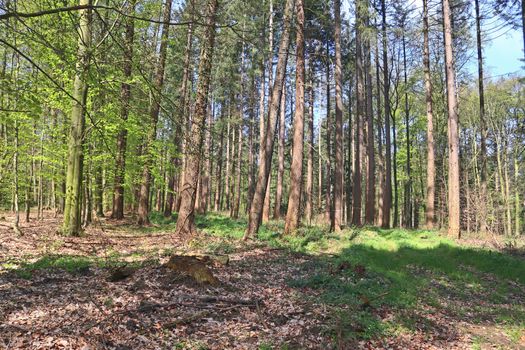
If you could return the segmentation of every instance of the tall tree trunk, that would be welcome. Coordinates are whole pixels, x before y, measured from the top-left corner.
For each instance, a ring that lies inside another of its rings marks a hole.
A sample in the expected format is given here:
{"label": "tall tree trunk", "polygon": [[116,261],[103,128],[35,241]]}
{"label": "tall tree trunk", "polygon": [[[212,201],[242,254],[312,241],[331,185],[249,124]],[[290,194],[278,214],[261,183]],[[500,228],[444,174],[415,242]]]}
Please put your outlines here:
{"label": "tall tree trunk", "polygon": [[[111,217],[115,219],[120,220],[124,218],[124,182],[127,139],[127,129],[125,125],[121,125],[117,138],[117,148],[113,194],[113,204]],[[121,105],[120,116],[122,124],[126,124],[129,114],[129,107],[131,96],[131,86],[129,81],[132,76],[133,43],[134,37],[134,20],[131,18],[126,18],[124,43],[123,47],[124,51],[124,62],[123,66],[124,80],[121,85],[120,98]],[[135,0],[129,3],[129,13],[134,15],[135,9]]]}
{"label": "tall tree trunk", "polygon": [[306,197],[305,218],[308,225],[311,225],[313,213],[313,184],[314,138],[314,103],[315,99],[314,92],[314,84],[313,77],[314,73],[313,66],[313,59],[310,59],[309,74],[310,81],[308,86],[309,98],[308,128],[307,170],[306,187],[305,193]]}
{"label": "tall tree trunk", "polygon": [[273,218],[276,219],[280,219],[281,215],[281,211],[283,190],[284,161],[285,145],[285,131],[286,127],[285,123],[286,109],[286,87],[283,87],[283,94],[281,100],[280,115],[279,122],[278,145],[278,165],[277,178],[275,198],[275,202]]}
{"label": "tall tree trunk", "polygon": [[[204,156],[205,158],[205,165],[203,173],[201,179],[201,194],[200,207],[199,214],[206,214],[208,207],[209,202],[208,200],[210,193],[210,182],[212,165],[211,162],[211,129],[213,125],[213,112],[211,107],[209,105],[208,109],[208,113],[207,124],[205,134],[206,135],[205,142]],[[214,103],[211,101],[211,105]]]}
{"label": "tall tree trunk", "polygon": [[241,196],[241,173],[242,163],[243,141],[243,119],[241,115],[240,123],[238,127],[237,150],[237,163],[235,179],[235,193],[232,214],[231,216],[236,219],[239,217],[239,212]]}
{"label": "tall tree trunk", "polygon": [[265,134],[263,155],[259,169],[255,194],[250,211],[248,227],[243,239],[256,236],[260,225],[262,213],[262,208],[271,168],[271,162],[273,153],[277,114],[278,113],[285,75],[288,56],[288,49],[290,38],[290,26],[292,9],[294,0],[287,0],[283,17],[283,30],[279,49],[275,83],[273,84],[271,101],[269,111],[269,116]]}
{"label": "tall tree trunk", "polygon": [[449,0],[443,0],[444,35],[446,72],[447,99],[448,115],[448,136],[449,158],[449,165],[448,188],[449,193],[448,200],[448,213],[449,219],[448,232],[450,236],[456,236],[460,239],[460,196],[459,181],[460,177],[459,164],[459,126],[458,109],[456,97],[452,32],[451,13]]}
{"label": "tall tree trunk", "polygon": [[163,22],[159,52],[159,57],[156,68],[154,84],[154,95],[150,110],[150,125],[143,148],[143,152],[145,157],[142,176],[142,180],[140,190],[137,225],[149,225],[149,212],[150,210],[149,203],[151,180],[152,176],[151,171],[153,160],[153,156],[151,148],[156,138],[158,120],[160,109],[160,104],[162,96],[162,91],[164,80],[164,73],[167,49],[169,28],[169,24],[171,17],[172,0],[166,0],[163,17]]}
{"label": "tall tree trunk", "polygon": [[383,85],[385,136],[385,184],[383,192],[382,227],[386,229],[390,227],[392,200],[392,183],[391,174],[392,170],[391,157],[391,148],[390,107],[390,81],[388,65],[387,40],[388,42],[386,27],[386,9],[385,0],[381,0],[382,11],[382,39],[383,61]]}
{"label": "tall tree trunk", "polygon": [[255,76],[256,75],[252,74],[250,90],[249,114],[248,129],[248,193],[247,197],[246,210],[249,208],[253,197],[254,187],[255,181],[254,177],[255,171],[254,146],[254,134],[255,112]]}
{"label": "tall tree trunk", "polygon": [[344,156],[343,143],[343,116],[342,83],[342,71],[341,48],[341,25],[340,0],[334,0],[334,6],[335,28],[334,32],[335,50],[335,68],[334,72],[335,80],[335,148],[334,201],[334,217],[332,227],[335,232],[339,232],[341,229],[343,218],[343,175],[344,167],[343,160]]}
{"label": "tall tree trunk", "polygon": [[427,118],[427,174],[426,209],[425,213],[426,221],[426,226],[428,229],[432,229],[434,225],[435,217],[434,202],[435,204],[435,180],[436,176],[435,163],[435,150],[434,139],[433,112],[432,89],[432,85],[430,71],[429,31],[428,14],[428,0],[423,0],[423,30],[424,40],[423,57],[425,81],[426,110]]}
{"label": "tall tree trunk", "polygon": [[224,126],[223,122],[224,116],[224,102],[221,105],[221,112],[220,116],[222,125],[221,128],[219,140],[219,145],[217,159],[216,184],[217,183],[215,195],[214,211],[217,212],[221,210],[220,205],[222,194],[222,166],[224,134]]}
{"label": "tall tree trunk", "polygon": [[406,154],[407,158],[406,163],[406,169],[407,179],[405,184],[404,211],[405,227],[412,228],[412,197],[411,160],[410,154],[411,150],[410,131],[410,113],[408,95],[408,86],[406,52],[406,40],[403,27],[402,47],[403,51],[404,88],[405,92],[404,96],[405,104],[405,120],[406,142]]}
{"label": "tall tree trunk", "polygon": [[487,185],[487,151],[486,140],[488,135],[487,130],[485,115],[484,84],[483,57],[482,51],[481,30],[481,17],[480,13],[479,0],[475,0],[476,24],[477,51],[478,67],[478,82],[479,100],[480,134],[480,158],[481,162],[480,177],[481,182],[480,187],[479,207],[481,210],[477,214],[480,218],[480,228],[481,232],[487,232],[487,204],[488,200]]}
{"label": "tall tree trunk", "polygon": [[350,83],[348,85],[348,116],[347,139],[347,168],[346,191],[346,223],[349,224],[351,223],[352,209],[352,203],[353,197],[352,190],[353,182],[352,184],[353,174],[353,158],[352,156],[354,152],[355,143],[352,124],[353,123],[352,116],[352,93],[353,79],[350,79]]}
{"label": "tall tree trunk", "polygon": [[291,169],[289,198],[285,225],[284,234],[291,234],[297,229],[300,219],[301,194],[303,171],[304,126],[304,95],[305,73],[304,33],[304,23],[305,19],[304,10],[304,0],[296,0],[296,82],[295,111],[293,125],[293,145]]}
{"label": "tall tree trunk", "polygon": [[[190,124],[189,102],[190,98],[188,92],[188,84],[190,81],[190,67],[193,44],[193,23],[190,22],[188,26],[186,38],[186,44],[182,84],[180,90],[181,99],[178,108],[178,121],[176,129],[175,142],[176,148],[180,154],[184,153],[185,142],[184,141],[187,136],[187,127],[183,129],[183,125],[188,124],[188,128]],[[185,176],[185,163],[178,158],[175,163],[175,166],[180,168],[179,181],[177,186],[178,194],[175,200],[173,210],[177,212],[180,210],[181,194]],[[191,3],[191,10],[190,20],[193,21],[194,15],[193,0]],[[183,137],[179,137],[182,133]]]}
{"label": "tall tree trunk", "polygon": [[231,97],[229,104],[228,111],[228,118],[226,130],[226,160],[225,181],[224,194],[226,201],[226,210],[230,210],[230,178],[231,168],[230,164],[231,156],[230,158],[231,148],[230,146],[232,142],[231,139],[231,121],[230,123],[233,100]]}
{"label": "tall tree trunk", "polygon": [[[271,104],[271,94],[270,89],[272,89],[273,77],[273,50],[274,32],[273,23],[274,15],[273,4],[273,0],[270,0],[269,17],[269,39],[268,37],[269,45],[268,74],[268,81],[269,99],[268,104]],[[271,170],[267,181],[267,185],[263,205],[262,222],[266,222],[269,220],[270,208],[270,200],[271,178]],[[262,125],[263,127],[263,131],[261,135],[265,135],[265,131],[267,127],[267,122]],[[264,149],[262,147],[260,150],[260,159],[262,159]],[[261,136],[261,144],[264,144],[265,136],[264,138]],[[269,110],[268,113],[269,116]],[[271,163],[270,166],[271,169]]]}
{"label": "tall tree trunk", "polygon": [[357,105],[355,119],[355,144],[353,188],[352,192],[353,196],[353,203],[352,224],[356,226],[361,226],[361,193],[361,152],[362,126],[363,114],[365,107],[364,75],[362,51],[362,31],[364,26],[363,19],[364,5],[362,0],[356,0],[356,64],[357,86]]}
{"label": "tall tree trunk", "polygon": [[218,0],[209,0],[207,3],[207,18],[200,55],[198,76],[199,80],[197,89],[194,114],[188,146],[186,149],[186,171],[185,182],[182,189],[181,197],[181,204],[176,229],[176,234],[180,237],[187,237],[193,234],[194,226],[194,211],[196,190],[200,164],[203,134],[207,111],[208,93],[211,77],[212,60],[215,40],[215,21],[218,3]]}
{"label": "tall tree trunk", "polygon": [[18,118],[15,116],[14,134],[15,140],[13,159],[14,187],[13,192],[13,202],[14,212],[15,216],[13,224],[13,229],[16,235],[18,236],[22,235],[19,225],[20,220],[19,207],[19,179],[18,175],[19,155],[19,133]]}
{"label": "tall tree trunk", "polygon": [[[366,195],[365,212],[365,224],[370,225],[374,225],[375,211],[375,159],[374,126],[373,123],[373,101],[372,85],[371,62],[371,47],[369,34],[364,43],[365,53],[364,57],[365,63],[366,85],[366,106],[367,128],[367,153],[368,167]],[[367,0],[365,3],[366,9],[366,25],[368,29],[370,24],[369,13],[369,4]]]}
{"label": "tall tree trunk", "polygon": [[[245,107],[244,104],[245,76],[245,48],[244,35],[243,37],[241,55],[241,63],[240,74],[241,78],[240,85],[240,91],[239,112],[240,110],[239,121],[237,143],[237,165],[235,177],[234,202],[232,207],[231,216],[236,220],[239,216],[239,212],[241,197],[241,176],[242,162],[243,140],[244,114]],[[245,27],[243,24],[243,28]]]}
{"label": "tall tree trunk", "polygon": [[[87,8],[79,11],[80,17],[79,36],[77,54],[76,72],[73,87],[73,94],[74,100],[71,115],[71,125],[68,146],[68,161],[66,181],[66,190],[64,216],[62,228],[63,235],[72,236],[76,236],[80,234],[81,230],[81,190],[83,170],[83,151],[86,104],[88,88],[87,80],[90,62],[91,28],[91,9]],[[79,5],[84,6],[91,5],[91,0],[80,0]]]}
{"label": "tall tree trunk", "polygon": [[[381,91],[379,53],[379,34],[376,33],[375,61],[376,75],[376,86],[377,120],[377,129],[378,161],[378,171],[379,189],[376,197],[378,201],[376,219],[375,217],[376,224],[380,227],[384,224],[382,223],[383,215],[383,199],[384,195],[383,193],[385,185],[384,168],[383,141],[382,133],[381,106]],[[375,24],[377,28],[377,23],[375,23]]]}
{"label": "tall tree trunk", "polygon": [[326,118],[326,167],[325,200],[325,214],[327,222],[329,222],[332,229],[333,225],[332,196],[331,197],[332,183],[331,157],[332,153],[331,142],[332,127],[331,114],[330,112],[331,108],[330,101],[331,103],[330,70],[330,61],[329,40],[327,36],[325,45],[326,47]]}

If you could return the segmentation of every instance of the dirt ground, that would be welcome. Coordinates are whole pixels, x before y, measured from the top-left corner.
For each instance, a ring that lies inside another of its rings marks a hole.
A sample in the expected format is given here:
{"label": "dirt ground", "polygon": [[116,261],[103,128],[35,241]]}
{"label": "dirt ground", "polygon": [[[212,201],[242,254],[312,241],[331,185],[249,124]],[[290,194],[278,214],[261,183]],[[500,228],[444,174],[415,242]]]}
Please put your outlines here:
{"label": "dirt ground", "polygon": [[[218,287],[202,286],[185,276],[177,274],[163,266],[171,252],[180,248],[171,232],[143,232],[135,230],[130,223],[118,223],[107,220],[90,226],[82,237],[63,237],[56,234],[60,220],[49,214],[44,220],[22,223],[23,236],[15,237],[10,227],[10,216],[4,216],[0,223],[0,348],[11,349],[263,349],[277,348],[298,349],[379,349],[470,349],[473,335],[484,336],[484,330],[438,312],[434,316],[431,328],[422,326],[418,331],[396,335],[383,339],[337,341],[337,326],[331,306],[315,301],[317,291],[306,288],[290,287],[289,281],[313,273],[316,257],[268,247],[260,244],[238,247],[229,254],[230,260],[228,266],[214,267],[213,272],[221,283]],[[134,273],[122,281],[110,282],[108,276],[125,261],[135,267]],[[388,309],[370,310],[386,321],[392,316]],[[38,263],[45,256],[48,265],[56,268],[38,268]],[[86,263],[82,258],[96,259],[94,263]]]}

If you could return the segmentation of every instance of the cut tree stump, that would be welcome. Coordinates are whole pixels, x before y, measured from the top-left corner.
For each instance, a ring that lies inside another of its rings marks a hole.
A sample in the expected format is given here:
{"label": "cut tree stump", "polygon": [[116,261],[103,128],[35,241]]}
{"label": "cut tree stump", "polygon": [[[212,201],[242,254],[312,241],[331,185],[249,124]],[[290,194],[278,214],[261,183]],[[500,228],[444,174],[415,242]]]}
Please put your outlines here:
{"label": "cut tree stump", "polygon": [[167,267],[179,273],[187,275],[200,284],[208,284],[214,286],[219,284],[219,280],[214,275],[207,265],[213,261],[209,256],[200,256],[178,255],[172,255],[169,260],[165,265]]}

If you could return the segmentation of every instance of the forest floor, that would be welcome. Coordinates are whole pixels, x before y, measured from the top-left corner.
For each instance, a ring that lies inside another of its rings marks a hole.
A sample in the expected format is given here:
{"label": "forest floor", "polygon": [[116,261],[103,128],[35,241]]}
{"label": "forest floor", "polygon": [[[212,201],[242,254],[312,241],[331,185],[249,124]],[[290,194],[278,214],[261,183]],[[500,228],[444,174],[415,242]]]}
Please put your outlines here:
{"label": "forest floor", "polygon": [[[60,220],[49,214],[41,221],[22,223],[23,236],[17,238],[9,227],[12,219],[9,213],[0,213],[0,349],[305,349],[525,349],[525,256],[521,240],[510,244],[497,237],[487,239],[471,236],[459,242],[434,231],[380,230],[375,228],[347,229],[339,234],[328,233],[323,226],[304,228],[295,236],[281,238],[282,222],[271,222],[262,227],[258,240],[245,243],[240,240],[246,226],[245,219],[233,220],[217,213],[198,218],[197,225],[202,234],[183,247],[174,235],[175,217],[166,219],[156,213],[152,214],[152,227],[139,228],[130,223],[103,219],[90,226],[82,237],[63,237],[56,233]],[[230,258],[229,265],[212,268],[220,282],[219,286],[204,286],[163,266],[172,253],[188,253],[227,254]],[[108,277],[123,265],[135,271],[128,278],[112,283]]]}

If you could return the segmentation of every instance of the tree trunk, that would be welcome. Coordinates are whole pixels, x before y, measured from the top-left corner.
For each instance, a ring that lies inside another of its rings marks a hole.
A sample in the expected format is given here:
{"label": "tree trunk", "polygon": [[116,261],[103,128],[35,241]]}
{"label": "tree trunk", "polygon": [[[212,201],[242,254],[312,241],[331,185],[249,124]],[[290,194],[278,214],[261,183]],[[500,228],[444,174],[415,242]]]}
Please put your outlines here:
{"label": "tree trunk", "polygon": [[426,110],[427,118],[427,174],[426,209],[425,213],[426,221],[426,229],[433,229],[435,218],[434,206],[435,200],[435,176],[436,178],[435,161],[433,114],[432,87],[430,71],[429,31],[428,14],[428,0],[423,0],[423,26],[424,44],[423,57],[425,81]]}
{"label": "tree trunk", "polygon": [[[195,15],[194,6],[194,1],[190,0],[190,22],[188,25],[186,36],[186,44],[182,82],[180,90],[181,99],[178,108],[178,122],[176,127],[175,142],[176,149],[179,154],[184,154],[185,140],[188,135],[188,129],[191,124],[190,121],[190,113],[189,103],[191,99],[188,92],[188,83],[192,81],[190,75],[192,71],[190,68],[193,45],[193,20]],[[180,208],[181,195],[185,174],[185,163],[179,159],[174,160],[175,166],[180,168],[179,177],[177,187],[178,192],[174,202],[174,210],[178,212]],[[186,128],[183,127],[187,124]]]}
{"label": "tree trunk", "polygon": [[481,232],[487,232],[487,206],[486,204],[488,200],[487,187],[487,149],[486,140],[488,135],[487,130],[485,115],[484,86],[484,78],[481,33],[481,18],[479,4],[479,0],[475,0],[476,24],[477,49],[478,69],[478,82],[479,100],[480,134],[480,156],[481,164],[480,179],[481,181],[480,186],[479,207],[481,210],[477,214],[480,218],[480,228]]}
{"label": "tree trunk", "polygon": [[[64,216],[62,230],[63,234],[70,236],[76,236],[80,235],[81,229],[81,190],[83,170],[83,150],[85,122],[85,114],[88,86],[87,82],[88,76],[90,56],[91,34],[91,9],[87,8],[79,11],[80,16],[79,23],[79,33],[76,70],[73,87],[73,95],[74,99],[71,116],[71,125],[68,146],[68,161],[66,181],[66,190]],[[91,0],[80,0],[79,4],[82,6],[91,5]]]}
{"label": "tree trunk", "polygon": [[314,141],[314,103],[315,99],[314,92],[314,82],[313,77],[314,73],[313,66],[313,59],[310,60],[309,71],[310,81],[308,86],[309,94],[309,102],[308,125],[308,135],[307,166],[306,191],[305,190],[306,197],[305,218],[308,225],[311,225],[313,213],[313,175]]}
{"label": "tree trunk", "polygon": [[304,124],[304,95],[305,73],[304,33],[304,23],[305,19],[304,10],[304,0],[296,0],[296,82],[295,111],[293,125],[293,147],[291,169],[289,198],[284,233],[284,235],[294,233],[298,226],[300,219],[301,194],[303,171]]}
{"label": "tree trunk", "polygon": [[274,144],[274,136],[275,132],[277,115],[279,108],[285,75],[288,56],[288,49],[290,38],[289,34],[290,30],[291,14],[294,0],[287,0],[283,17],[283,30],[279,49],[276,73],[276,78],[272,90],[272,96],[269,111],[269,115],[264,142],[263,155],[259,169],[255,194],[250,211],[248,226],[244,239],[257,235],[261,220],[263,203],[266,192],[271,166]]}
{"label": "tree trunk", "polygon": [[196,96],[194,116],[188,146],[186,149],[186,171],[185,182],[182,189],[181,196],[181,205],[177,222],[176,233],[179,237],[187,237],[193,234],[194,226],[194,210],[196,190],[200,164],[203,134],[207,111],[208,93],[211,77],[212,60],[215,40],[215,22],[218,0],[209,0],[207,4],[207,25],[204,30],[203,42],[201,48],[198,77],[199,79]]}
{"label": "tree trunk", "polygon": [[208,200],[210,192],[210,177],[212,167],[211,160],[211,130],[213,123],[213,112],[211,107],[208,107],[208,113],[207,124],[205,134],[206,136],[204,153],[205,159],[205,167],[203,173],[201,177],[201,192],[199,214],[206,214],[208,207]]}
{"label": "tree trunk", "polygon": [[383,85],[385,136],[385,178],[383,194],[382,225],[383,228],[390,228],[392,198],[392,183],[391,174],[392,170],[391,157],[391,150],[390,105],[390,81],[388,65],[388,56],[386,22],[386,9],[385,0],[381,0],[382,14],[382,38],[383,60]]}
{"label": "tree trunk", "polygon": [[[373,102],[371,64],[371,56],[370,39],[368,35],[364,43],[365,53],[364,57],[365,63],[366,85],[366,106],[367,128],[367,153],[368,167],[366,195],[365,212],[365,224],[370,225],[374,225],[375,211],[375,159],[374,126],[373,125]],[[367,0],[365,3],[366,9],[366,26],[369,27],[369,4]]]}
{"label": "tree trunk", "polygon": [[402,44],[403,54],[403,59],[405,100],[405,119],[406,141],[406,154],[407,158],[406,163],[406,169],[407,179],[405,184],[404,211],[405,227],[412,228],[412,192],[411,165],[411,160],[410,153],[411,149],[410,132],[410,115],[408,95],[407,63],[406,58],[406,39],[404,33],[404,27],[403,30]]}
{"label": "tree trunk", "polygon": [[[273,0],[270,0],[269,17],[269,39],[268,37],[269,45],[268,74],[268,79],[269,99],[268,104],[271,104],[271,94],[270,89],[272,89],[273,77],[273,33],[274,35],[273,24],[274,13],[273,6]],[[268,222],[269,218],[270,210],[270,201],[271,179],[271,163],[270,165],[270,172],[268,177],[263,206],[262,218],[262,222]],[[260,160],[262,159],[264,150],[263,146],[265,138],[261,136]],[[263,132],[260,133],[260,135],[265,135],[265,131],[267,127],[267,122],[261,124]],[[268,113],[269,116],[269,110]]]}
{"label": "tree trunk", "polygon": [[281,211],[283,188],[284,163],[285,143],[285,131],[286,127],[285,123],[286,109],[286,87],[283,87],[283,91],[281,101],[279,124],[278,145],[278,166],[275,199],[274,211],[273,218],[277,220],[281,218]]}
{"label": "tree trunk", "polygon": [[221,128],[219,146],[217,158],[217,166],[216,177],[217,177],[216,181],[217,185],[215,195],[214,211],[216,212],[220,211],[221,207],[220,202],[221,204],[222,190],[222,161],[224,137],[224,127],[222,122],[224,118],[224,104],[222,104],[221,109],[221,124],[222,124]]}
{"label": "tree trunk", "polygon": [[335,80],[335,147],[334,200],[334,217],[332,227],[335,232],[341,231],[343,216],[343,175],[344,167],[343,160],[344,156],[343,143],[343,116],[342,83],[341,39],[341,27],[340,0],[334,0],[334,6],[335,28],[334,34],[335,48],[335,68],[334,72]]}
{"label": "tree trunk", "polygon": [[459,120],[457,110],[458,109],[456,97],[454,63],[452,34],[451,13],[449,0],[443,0],[444,35],[446,72],[447,99],[448,115],[448,135],[449,157],[449,169],[448,184],[449,190],[448,203],[448,211],[449,221],[448,232],[450,236],[456,236],[460,239],[460,197],[459,180],[460,176],[459,165]]}
{"label": "tree trunk", "polygon": [[149,225],[149,212],[150,210],[149,203],[151,180],[151,168],[153,165],[153,156],[151,148],[156,138],[158,120],[160,109],[160,103],[164,79],[164,73],[167,49],[169,28],[169,24],[171,17],[172,0],[166,0],[163,17],[163,22],[159,52],[159,60],[158,60],[155,74],[154,87],[155,96],[150,107],[150,125],[143,148],[143,153],[145,157],[142,176],[142,180],[140,190],[137,225]]}
{"label": "tree trunk", "polygon": [[325,216],[328,223],[330,223],[330,227],[333,228],[332,196],[331,197],[332,183],[331,156],[332,152],[331,145],[332,124],[330,111],[331,107],[330,103],[331,98],[330,89],[330,63],[329,40],[326,38],[326,86],[326,167],[325,200]]}
{"label": "tree trunk", "polygon": [[356,64],[357,86],[357,104],[355,120],[355,144],[353,188],[352,192],[353,196],[353,203],[352,224],[356,226],[361,226],[361,149],[361,138],[363,114],[365,107],[364,74],[362,52],[362,32],[364,25],[362,15],[363,17],[364,6],[362,0],[356,0]]}
{"label": "tree trunk", "polygon": [[18,176],[19,150],[19,132],[18,119],[15,115],[15,120],[14,131],[15,141],[13,159],[14,185],[13,202],[14,212],[15,216],[13,224],[13,229],[16,235],[18,236],[22,235],[19,225],[20,220],[19,207],[19,180]]}
{"label": "tree trunk", "polygon": [[[380,74],[379,51],[379,36],[377,32],[376,35],[375,59],[376,77],[376,92],[377,114],[377,119],[378,127],[377,125],[378,165],[378,170],[377,175],[379,182],[379,189],[376,197],[378,202],[375,223],[380,227],[384,224],[382,223],[383,215],[383,199],[384,195],[383,193],[385,185],[384,166],[383,144],[381,112],[381,91]],[[377,23],[374,24],[377,28]]]}
{"label": "tree trunk", "polygon": [[[119,220],[124,219],[124,182],[127,139],[127,128],[123,125],[119,131],[117,138],[117,150],[115,168],[115,173],[113,195],[113,202],[111,218]],[[121,105],[120,116],[122,124],[125,124],[129,115],[129,107],[131,96],[131,86],[129,81],[132,76],[133,42],[134,38],[134,20],[126,17],[124,47],[124,62],[123,66],[124,76],[124,80],[121,85],[120,98]],[[129,13],[133,14],[135,10],[135,0],[129,4]]]}

